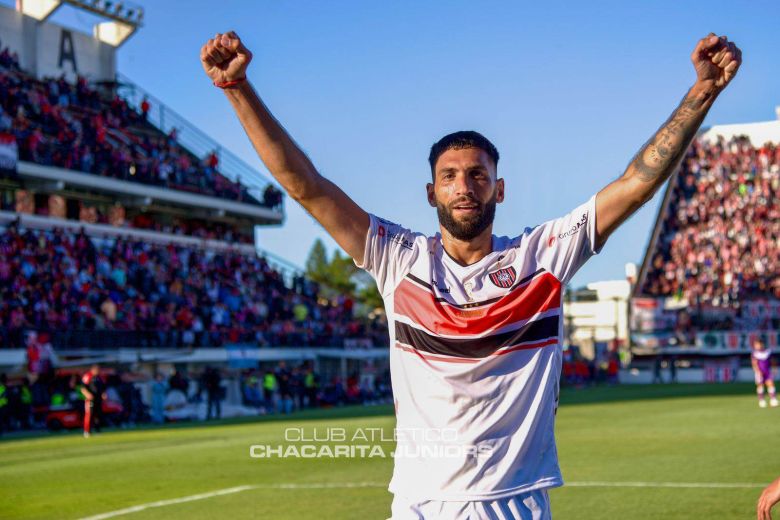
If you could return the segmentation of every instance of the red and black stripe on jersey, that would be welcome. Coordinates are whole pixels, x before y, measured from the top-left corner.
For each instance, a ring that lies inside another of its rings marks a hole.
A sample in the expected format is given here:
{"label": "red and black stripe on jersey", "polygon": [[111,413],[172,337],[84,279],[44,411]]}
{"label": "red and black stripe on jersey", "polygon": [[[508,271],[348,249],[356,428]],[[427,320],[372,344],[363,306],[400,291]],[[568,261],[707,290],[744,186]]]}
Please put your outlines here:
{"label": "red and black stripe on jersey", "polygon": [[536,348],[550,344],[548,340],[556,343],[559,325],[559,315],[554,315],[530,322],[512,331],[477,338],[455,339],[432,335],[401,322],[395,322],[396,342],[411,346],[421,351],[435,354],[474,358],[481,358],[507,350],[509,351]]}
{"label": "red and black stripe on jersey", "polygon": [[[518,281],[502,296],[479,302],[460,304],[445,298],[435,296],[433,286],[409,273],[396,289],[394,297],[394,314],[403,321],[396,320],[395,329],[397,346],[406,350],[410,349],[443,357],[482,358],[523,349],[537,348],[557,343],[560,316],[561,284],[553,275],[541,269]],[[410,321],[414,326],[403,322]]]}
{"label": "red and black stripe on jersey", "polygon": [[460,304],[441,297],[436,297],[431,286],[413,275],[408,275],[395,290],[394,299],[394,313],[407,318],[412,322],[432,334],[455,335],[478,335],[508,326],[523,320],[527,320],[541,313],[548,313],[560,308],[561,284],[555,277],[543,269],[541,269],[519,281],[502,296],[479,302]]}

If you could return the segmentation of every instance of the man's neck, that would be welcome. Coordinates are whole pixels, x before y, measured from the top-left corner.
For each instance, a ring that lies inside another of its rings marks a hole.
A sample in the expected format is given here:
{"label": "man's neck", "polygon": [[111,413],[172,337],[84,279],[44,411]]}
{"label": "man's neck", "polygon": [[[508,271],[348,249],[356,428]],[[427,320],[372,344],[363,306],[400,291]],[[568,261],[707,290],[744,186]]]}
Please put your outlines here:
{"label": "man's neck", "polygon": [[468,241],[460,240],[454,237],[444,228],[440,226],[443,247],[446,252],[454,261],[463,266],[467,266],[476,263],[493,251],[492,246],[492,226],[486,229],[479,235],[473,239]]}

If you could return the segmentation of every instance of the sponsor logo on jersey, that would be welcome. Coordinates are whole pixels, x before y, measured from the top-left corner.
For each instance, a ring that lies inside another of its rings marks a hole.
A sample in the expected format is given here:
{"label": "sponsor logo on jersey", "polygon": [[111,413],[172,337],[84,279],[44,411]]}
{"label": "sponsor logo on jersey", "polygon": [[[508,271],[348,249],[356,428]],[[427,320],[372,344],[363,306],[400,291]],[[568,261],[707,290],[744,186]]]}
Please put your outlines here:
{"label": "sponsor logo on jersey", "polygon": [[386,238],[391,241],[396,243],[405,248],[410,250],[413,249],[413,242],[409,240],[400,232],[392,231],[393,227],[398,227],[398,226],[390,222],[378,219],[388,225],[386,226],[380,224],[377,229],[377,236],[383,239]]}
{"label": "sponsor logo on jersey", "polygon": [[568,230],[558,235],[558,238],[561,239],[567,238],[577,233],[586,225],[587,221],[587,213],[583,213],[582,218],[574,225]]}
{"label": "sponsor logo on jersey", "polygon": [[491,273],[489,273],[489,277],[492,283],[498,287],[503,288],[510,288],[514,283],[516,279],[516,272],[514,268],[510,266],[511,267],[500,269]]}
{"label": "sponsor logo on jersey", "polygon": [[403,234],[395,232],[391,232],[386,236],[389,240],[396,243],[402,247],[411,250],[413,249],[413,242],[407,239]]}

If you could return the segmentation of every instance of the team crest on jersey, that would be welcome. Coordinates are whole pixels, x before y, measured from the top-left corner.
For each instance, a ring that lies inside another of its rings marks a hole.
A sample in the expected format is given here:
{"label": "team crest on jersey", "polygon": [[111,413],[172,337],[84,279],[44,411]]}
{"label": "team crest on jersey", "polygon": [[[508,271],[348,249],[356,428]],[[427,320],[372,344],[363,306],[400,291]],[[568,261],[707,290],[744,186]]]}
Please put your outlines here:
{"label": "team crest on jersey", "polygon": [[492,283],[498,287],[505,288],[510,288],[514,283],[516,279],[516,272],[514,267],[505,268],[488,274]]}

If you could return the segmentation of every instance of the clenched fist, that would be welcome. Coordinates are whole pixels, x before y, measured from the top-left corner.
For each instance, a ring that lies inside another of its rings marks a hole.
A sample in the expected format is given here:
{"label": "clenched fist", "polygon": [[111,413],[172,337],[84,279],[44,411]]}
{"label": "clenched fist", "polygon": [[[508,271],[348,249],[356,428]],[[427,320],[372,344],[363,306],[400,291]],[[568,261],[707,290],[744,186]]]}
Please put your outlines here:
{"label": "clenched fist", "polygon": [[742,61],[741,51],[733,42],[729,42],[727,36],[719,36],[712,33],[699,41],[691,56],[692,61],[697,73],[697,82],[720,91],[724,89],[737,73]]}
{"label": "clenched fist", "polygon": [[245,78],[247,68],[252,58],[252,53],[243,45],[235,32],[231,31],[225,33],[218,33],[201,48],[200,57],[203,68],[207,74],[216,85]]}

